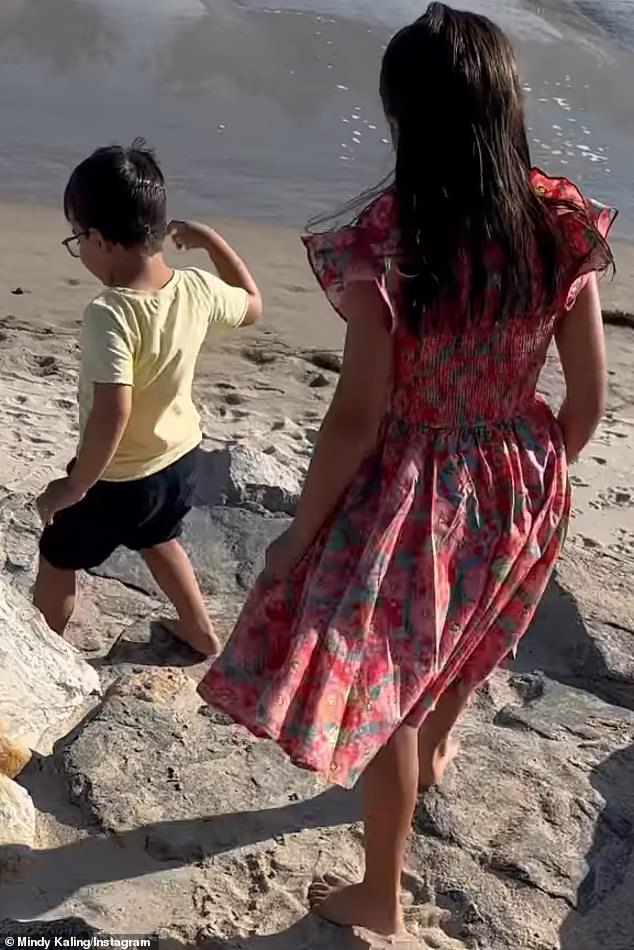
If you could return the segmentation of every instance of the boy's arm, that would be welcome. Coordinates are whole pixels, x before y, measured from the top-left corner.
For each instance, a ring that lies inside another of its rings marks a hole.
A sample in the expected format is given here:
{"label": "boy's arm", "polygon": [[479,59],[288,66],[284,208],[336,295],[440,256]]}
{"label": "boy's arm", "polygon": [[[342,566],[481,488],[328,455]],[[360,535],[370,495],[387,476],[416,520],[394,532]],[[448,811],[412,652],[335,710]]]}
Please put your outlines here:
{"label": "boy's arm", "polygon": [[70,476],[52,482],[36,502],[43,523],[50,524],[58,512],[79,502],[101,477],[116,453],[128,423],[131,411],[134,369],[133,343],[128,329],[120,314],[111,306],[95,302],[89,306],[84,316],[82,328],[82,374],[87,384],[93,387],[91,404],[83,430],[77,458]]}
{"label": "boy's arm", "polygon": [[172,221],[167,229],[177,248],[189,250],[200,249],[207,252],[220,278],[228,285],[244,290],[247,296],[247,308],[241,326],[248,326],[257,322],[262,315],[263,308],[261,294],[247,266],[229,244],[213,229],[203,224],[185,221]]}
{"label": "boy's arm", "polygon": [[116,384],[95,384],[93,407],[87,422],[77,459],[70,475],[51,483],[37,501],[38,511],[44,524],[51,524],[57,513],[80,502],[101,477],[116,453],[129,420],[132,402],[132,386]]}
{"label": "boy's arm", "polygon": [[114,457],[121,441],[130,417],[132,405],[132,387],[128,385],[95,383],[92,410],[86,424],[81,446],[69,480],[79,494],[83,497],[103,475]]}

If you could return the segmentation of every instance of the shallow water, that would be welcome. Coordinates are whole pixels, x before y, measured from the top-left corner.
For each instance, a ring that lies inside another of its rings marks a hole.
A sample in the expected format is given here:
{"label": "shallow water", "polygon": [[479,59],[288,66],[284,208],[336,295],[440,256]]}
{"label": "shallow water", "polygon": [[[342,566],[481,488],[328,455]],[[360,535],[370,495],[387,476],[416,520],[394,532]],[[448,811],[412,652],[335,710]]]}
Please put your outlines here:
{"label": "shallow water", "polygon": [[[283,5],[251,0],[2,0],[0,11],[0,170],[3,193],[56,201],[73,164],[97,145],[145,135],[159,150],[170,180],[172,212],[180,215],[202,206],[205,211],[301,224],[312,214],[329,209],[378,179],[391,168],[391,150],[376,91],[380,53],[392,30],[421,12],[420,0],[291,0]],[[634,110],[630,90],[634,66],[634,0],[592,3],[587,0],[545,0],[541,4],[476,0],[465,5],[499,19],[518,41],[521,53],[535,162],[550,172],[573,176],[590,194],[621,207],[620,232],[634,238],[634,195],[632,165],[634,154]]]}

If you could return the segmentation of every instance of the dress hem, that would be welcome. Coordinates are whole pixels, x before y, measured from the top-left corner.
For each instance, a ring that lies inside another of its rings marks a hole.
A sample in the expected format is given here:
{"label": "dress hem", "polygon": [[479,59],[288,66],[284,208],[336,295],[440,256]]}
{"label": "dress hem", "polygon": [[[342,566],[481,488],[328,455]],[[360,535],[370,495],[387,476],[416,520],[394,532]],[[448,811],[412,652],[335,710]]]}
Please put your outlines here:
{"label": "dress hem", "polygon": [[267,739],[276,743],[288,757],[294,766],[302,770],[321,776],[328,784],[335,785],[345,788],[352,788],[355,783],[336,782],[330,772],[298,756],[292,747],[291,743],[283,736],[261,724],[257,724],[240,710],[239,702],[225,702],[215,694],[213,687],[205,679],[199,684],[197,691],[201,698],[211,707],[226,714],[238,725],[246,729],[255,737],[261,739]]}

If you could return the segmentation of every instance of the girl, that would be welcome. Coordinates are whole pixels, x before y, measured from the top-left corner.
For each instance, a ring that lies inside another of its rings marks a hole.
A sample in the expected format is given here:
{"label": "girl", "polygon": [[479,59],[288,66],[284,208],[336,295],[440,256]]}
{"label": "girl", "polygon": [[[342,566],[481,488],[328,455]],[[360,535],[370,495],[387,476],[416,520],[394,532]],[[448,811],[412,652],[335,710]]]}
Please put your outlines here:
{"label": "girl", "polygon": [[[331,921],[393,935],[404,927],[399,894],[405,847],[419,787],[438,783],[456,751],[452,731],[471,694],[515,648],[529,625],[561,551],[571,509],[567,465],[585,447],[602,415],[606,383],[602,318],[595,274],[613,262],[605,238],[614,214],[589,203],[572,183],[531,169],[516,62],[508,38],[488,19],[433,3],[426,14],[394,37],[384,57],[380,90],[396,147],[396,179],[347,228],[305,239],[311,264],[326,295],[348,324],[341,382],[323,425],[294,522],[268,552],[265,574],[252,594],[228,646],[201,686],[202,696],[257,734],[275,739],[298,765],[348,787],[363,773],[366,869],[363,883],[348,887],[330,877],[312,886],[312,908]],[[566,380],[566,397],[557,419],[536,392],[537,380],[555,335]]]}

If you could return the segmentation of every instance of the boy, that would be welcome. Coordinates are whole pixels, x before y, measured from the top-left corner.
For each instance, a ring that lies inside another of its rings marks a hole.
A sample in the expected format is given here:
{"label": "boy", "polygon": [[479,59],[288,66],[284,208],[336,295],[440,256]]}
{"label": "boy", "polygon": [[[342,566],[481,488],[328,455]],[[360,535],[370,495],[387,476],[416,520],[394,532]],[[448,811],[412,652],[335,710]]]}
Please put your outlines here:
{"label": "boy", "polygon": [[[245,327],[259,320],[262,310],[260,293],[246,266],[221,237],[203,225],[186,222],[167,224],[165,179],[153,154],[139,139],[130,148],[112,147],[99,149],[75,169],[65,190],[64,210],[74,234],[63,243],[105,287],[84,314],[79,388],[80,436],[78,452],[65,477],[51,483],[36,503],[44,525],[34,600],[52,629],[63,635],[76,603],[76,571],[98,567],[121,545],[139,552],[180,618],[171,630],[201,654],[215,655],[220,649],[189,559],[178,541],[184,517],[191,507],[195,479],[196,457],[202,435],[191,392],[196,362],[209,327]],[[194,268],[173,271],[163,259],[163,244],[169,232],[178,248],[206,250],[219,276]]]}

